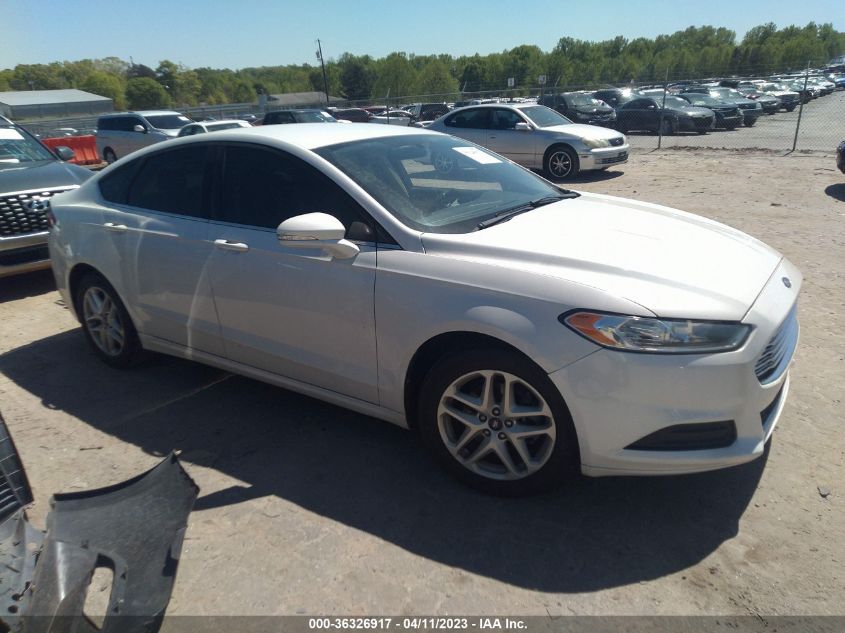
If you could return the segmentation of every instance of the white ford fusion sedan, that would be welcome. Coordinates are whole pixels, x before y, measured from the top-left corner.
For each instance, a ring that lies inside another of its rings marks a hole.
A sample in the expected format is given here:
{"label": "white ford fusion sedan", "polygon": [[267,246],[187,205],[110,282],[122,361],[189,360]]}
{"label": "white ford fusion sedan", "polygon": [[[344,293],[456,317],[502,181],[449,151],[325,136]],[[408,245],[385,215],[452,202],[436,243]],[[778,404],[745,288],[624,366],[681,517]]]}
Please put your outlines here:
{"label": "white ford fusion sedan", "polygon": [[477,145],[435,132],[389,126],[304,124],[232,130],[173,141],[136,152],[53,202],[49,246],[58,288],[80,321],[94,352],[113,367],[127,366],[145,349],[191,359],[264,381],[417,430],[424,443],[445,467],[467,482],[495,493],[518,494],[549,485],[578,470],[592,476],[690,473],[741,464],[761,455],[783,409],[789,385],[788,368],[798,340],[796,305],[802,274],[776,251],[737,230],[685,212],[625,199],[568,191]]}

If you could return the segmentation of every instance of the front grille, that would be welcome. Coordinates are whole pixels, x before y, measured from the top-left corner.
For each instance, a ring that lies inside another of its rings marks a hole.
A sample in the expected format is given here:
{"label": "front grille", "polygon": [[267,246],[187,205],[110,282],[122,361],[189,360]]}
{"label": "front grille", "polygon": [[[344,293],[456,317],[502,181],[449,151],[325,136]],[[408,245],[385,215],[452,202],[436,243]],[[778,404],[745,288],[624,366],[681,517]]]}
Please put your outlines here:
{"label": "front grille", "polygon": [[694,117],[693,119],[695,128],[698,130],[709,130],[713,125],[713,118],[709,117]]}
{"label": "front grille", "polygon": [[621,152],[618,156],[614,157],[606,158],[598,160],[598,164],[611,164],[621,162],[627,160],[628,156],[628,152]]}
{"label": "front grille", "polygon": [[797,317],[797,304],[792,308],[784,321],[780,325],[757,361],[755,367],[755,374],[761,384],[767,384],[775,381],[784,373],[794,353],[797,344],[799,329]]}
{"label": "front grille", "polygon": [[48,199],[57,194],[67,190],[77,188],[73,186],[42,191],[36,190],[7,194],[0,196],[0,237],[7,237],[44,231],[48,229],[46,210],[30,210],[25,206],[27,201],[34,198],[41,199]]}
{"label": "front grille", "polygon": [[738,108],[748,110],[752,110],[756,109],[756,104],[738,104]]}
{"label": "front grille", "polygon": [[619,146],[623,145],[624,141],[624,137],[620,137],[616,138],[611,138],[610,141],[611,146]]}

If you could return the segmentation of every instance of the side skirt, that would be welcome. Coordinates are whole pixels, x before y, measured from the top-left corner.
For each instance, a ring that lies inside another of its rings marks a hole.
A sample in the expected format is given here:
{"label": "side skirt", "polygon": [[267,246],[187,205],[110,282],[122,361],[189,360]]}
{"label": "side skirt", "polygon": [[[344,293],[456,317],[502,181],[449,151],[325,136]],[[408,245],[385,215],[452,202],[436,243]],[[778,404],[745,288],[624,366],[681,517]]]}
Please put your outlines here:
{"label": "side skirt", "polygon": [[280,387],[366,415],[389,422],[404,428],[410,428],[403,414],[374,404],[319,387],[226,359],[221,357],[185,347],[151,336],[139,334],[142,346],[148,350],[202,363],[236,374],[241,375]]}

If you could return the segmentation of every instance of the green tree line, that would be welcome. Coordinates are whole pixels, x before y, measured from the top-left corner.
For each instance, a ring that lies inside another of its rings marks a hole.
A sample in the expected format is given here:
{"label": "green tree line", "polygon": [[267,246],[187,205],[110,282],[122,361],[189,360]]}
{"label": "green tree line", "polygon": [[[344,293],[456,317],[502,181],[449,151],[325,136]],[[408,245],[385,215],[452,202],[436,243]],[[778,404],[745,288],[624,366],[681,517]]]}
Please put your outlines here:
{"label": "green tree line", "polygon": [[[509,77],[517,90],[536,91],[539,75],[545,75],[547,86],[588,86],[634,82],[657,82],[665,79],[700,78],[724,75],[751,75],[802,69],[809,62],[818,67],[830,59],[845,52],[845,32],[836,31],[831,24],[810,23],[803,27],[791,26],[780,29],[770,23],[751,28],[739,42],[734,31],[721,27],[691,27],[668,35],[630,40],[620,36],[606,41],[595,42],[563,37],[551,51],[545,52],[535,45],[523,45],[498,53],[455,57],[451,55],[416,55],[396,51],[382,58],[344,53],[326,64],[329,93],[351,100],[394,99],[414,95],[470,94],[507,89]],[[190,68],[163,59],[155,69],[112,57],[102,59],[19,65],[12,69],[0,70],[0,91],[76,88],[114,99],[116,109],[190,106],[254,102],[259,92],[270,94],[324,90],[324,81],[320,67],[306,64],[235,69]]]}

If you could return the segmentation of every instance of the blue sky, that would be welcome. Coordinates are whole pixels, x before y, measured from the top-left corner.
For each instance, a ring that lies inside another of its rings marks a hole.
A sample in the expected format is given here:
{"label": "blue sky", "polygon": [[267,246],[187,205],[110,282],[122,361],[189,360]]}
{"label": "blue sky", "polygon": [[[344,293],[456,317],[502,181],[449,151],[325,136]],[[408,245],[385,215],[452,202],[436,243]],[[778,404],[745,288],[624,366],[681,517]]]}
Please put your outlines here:
{"label": "blue sky", "polygon": [[0,69],[22,64],[115,56],[153,67],[164,58],[190,67],[239,68],[252,66],[315,63],[316,38],[321,38],[326,60],[346,52],[380,57],[396,50],[419,54],[444,53],[455,55],[498,52],[522,44],[535,44],[545,51],[551,50],[562,36],[598,41],[620,35],[630,38],[670,33],[692,25],[724,26],[735,30],[739,38],[752,26],[771,21],[778,25],[832,22],[837,30],[845,30],[845,3],[841,0],[642,0],[543,1],[529,0],[392,0],[374,3],[367,0],[225,1],[207,0],[0,0]]}

